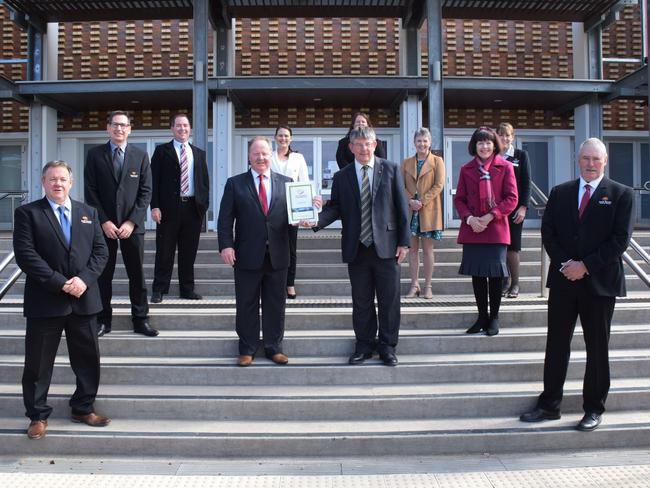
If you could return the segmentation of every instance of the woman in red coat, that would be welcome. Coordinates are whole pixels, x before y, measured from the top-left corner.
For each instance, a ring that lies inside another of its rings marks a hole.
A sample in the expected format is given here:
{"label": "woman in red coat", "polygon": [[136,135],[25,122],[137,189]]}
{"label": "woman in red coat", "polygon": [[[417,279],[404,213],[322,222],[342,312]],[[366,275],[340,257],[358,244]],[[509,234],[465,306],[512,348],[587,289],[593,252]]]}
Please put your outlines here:
{"label": "woman in red coat", "polygon": [[[498,314],[501,301],[502,279],[508,276],[506,261],[506,252],[510,239],[508,216],[514,209],[518,199],[515,175],[511,164],[500,156],[501,148],[499,139],[493,129],[482,127],[474,132],[468,146],[468,152],[475,157],[461,168],[454,203],[461,220],[461,224],[457,242],[463,245],[463,254],[459,274],[472,276],[473,289],[479,314],[477,321],[468,329],[466,333],[478,333],[484,329],[489,336],[498,334]],[[491,307],[488,315],[488,300]]]}

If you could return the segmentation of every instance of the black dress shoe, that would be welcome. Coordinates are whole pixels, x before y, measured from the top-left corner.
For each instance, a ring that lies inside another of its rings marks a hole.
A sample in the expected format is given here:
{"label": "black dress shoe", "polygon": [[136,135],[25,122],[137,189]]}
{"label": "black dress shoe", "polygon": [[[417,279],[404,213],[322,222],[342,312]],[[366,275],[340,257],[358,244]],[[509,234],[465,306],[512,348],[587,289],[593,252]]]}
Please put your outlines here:
{"label": "black dress shoe", "polygon": [[111,332],[111,324],[103,323],[99,322],[97,328],[97,336],[100,337]]}
{"label": "black dress shoe", "polygon": [[545,410],[541,408],[536,408],[533,410],[525,413],[520,416],[520,421],[525,422],[539,422],[547,420],[555,420],[560,419],[561,415],[559,411],[556,412],[552,411]]}
{"label": "black dress shoe", "polygon": [[490,319],[489,323],[486,329],[486,334],[489,336],[493,336],[498,334],[499,332],[498,318],[493,318],[491,319]]}
{"label": "black dress shoe", "polygon": [[150,337],[154,337],[159,335],[159,331],[151,327],[147,320],[140,322],[134,323],[134,333],[142,334]]}
{"label": "black dress shoe", "polygon": [[473,325],[469,328],[466,331],[467,334],[475,334],[479,333],[488,326],[489,322],[488,318],[486,317],[479,316],[479,317]]}
{"label": "black dress shoe", "polygon": [[162,292],[154,291],[152,293],[151,299],[151,303],[158,304],[156,303],[161,303],[163,300],[163,294]]}
{"label": "black dress shoe", "polygon": [[350,356],[349,360],[349,364],[354,365],[362,364],[368,359],[372,358],[372,353],[360,353],[356,352]]}
{"label": "black dress shoe", "polygon": [[597,413],[586,413],[576,427],[577,430],[587,432],[595,430],[601,423],[602,419],[602,415]]}
{"label": "black dress shoe", "polygon": [[393,352],[389,352],[380,355],[382,361],[384,365],[389,366],[395,366],[398,364],[398,360],[396,354]]}
{"label": "black dress shoe", "polygon": [[204,298],[199,294],[198,294],[193,291],[190,292],[182,293],[181,292],[180,297],[182,299],[197,300],[201,300]]}

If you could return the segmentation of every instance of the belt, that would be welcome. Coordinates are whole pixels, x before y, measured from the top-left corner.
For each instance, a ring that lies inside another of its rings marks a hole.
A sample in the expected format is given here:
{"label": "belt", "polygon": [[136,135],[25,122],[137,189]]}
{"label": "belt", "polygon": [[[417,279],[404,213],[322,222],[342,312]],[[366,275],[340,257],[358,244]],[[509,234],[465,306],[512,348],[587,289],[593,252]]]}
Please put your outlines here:
{"label": "belt", "polygon": [[182,196],[181,195],[180,200],[182,203],[186,203],[194,200],[196,198],[194,197],[188,197]]}

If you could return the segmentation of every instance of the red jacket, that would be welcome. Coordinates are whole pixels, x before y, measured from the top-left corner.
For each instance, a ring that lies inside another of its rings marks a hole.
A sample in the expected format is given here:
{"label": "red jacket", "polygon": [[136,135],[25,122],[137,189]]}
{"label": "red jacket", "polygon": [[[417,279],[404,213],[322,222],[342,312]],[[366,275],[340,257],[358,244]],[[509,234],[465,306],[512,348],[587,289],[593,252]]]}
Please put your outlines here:
{"label": "red jacket", "polygon": [[480,233],[476,233],[465,223],[468,216],[481,217],[479,191],[479,181],[480,175],[477,164],[473,159],[461,167],[459,178],[454,199],[454,204],[462,221],[457,241],[461,244],[510,244],[509,226],[507,220],[509,214],[515,209],[518,199],[516,181],[512,164],[497,155],[492,163],[489,171],[496,205],[491,211],[495,218],[489,223],[487,229]]}

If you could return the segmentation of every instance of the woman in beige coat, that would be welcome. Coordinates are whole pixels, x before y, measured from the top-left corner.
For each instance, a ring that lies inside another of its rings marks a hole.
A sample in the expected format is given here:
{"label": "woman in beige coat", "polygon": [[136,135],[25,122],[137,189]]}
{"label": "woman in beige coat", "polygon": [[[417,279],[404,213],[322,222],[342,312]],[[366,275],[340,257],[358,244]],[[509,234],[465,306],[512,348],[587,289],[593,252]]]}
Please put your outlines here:
{"label": "woman in beige coat", "polygon": [[430,150],[431,142],[431,135],[428,129],[420,128],[415,132],[414,139],[416,150],[416,155],[405,160],[402,164],[402,172],[405,184],[406,195],[409,200],[409,207],[412,212],[411,225],[411,249],[409,255],[409,264],[411,284],[410,289],[406,297],[410,298],[420,296],[419,277],[419,255],[418,251],[421,243],[423,253],[424,271],[424,290],[421,297],[429,299],[433,297],[431,282],[434,264],[433,245],[433,240],[440,240],[442,235],[442,191],[445,179],[445,167],[443,159],[432,154]]}

